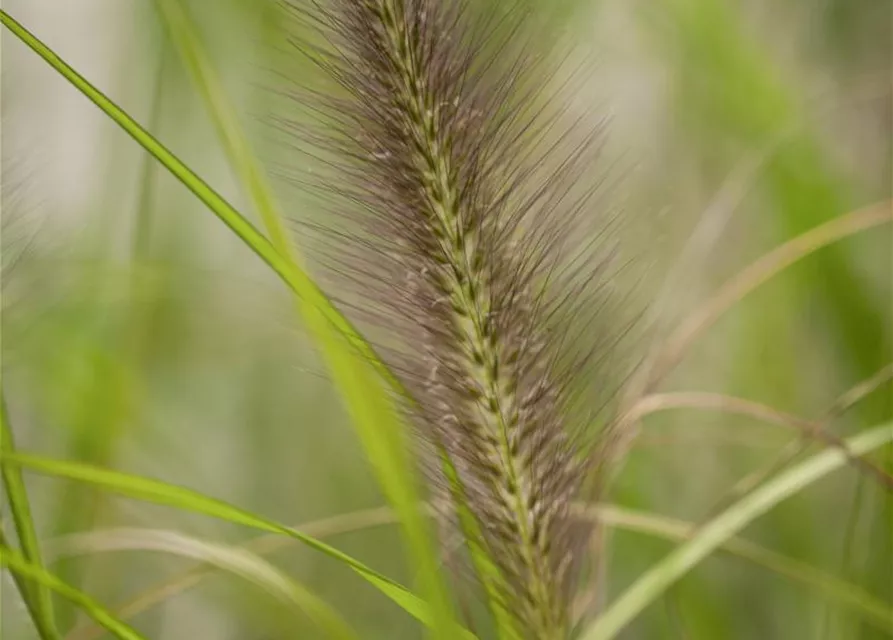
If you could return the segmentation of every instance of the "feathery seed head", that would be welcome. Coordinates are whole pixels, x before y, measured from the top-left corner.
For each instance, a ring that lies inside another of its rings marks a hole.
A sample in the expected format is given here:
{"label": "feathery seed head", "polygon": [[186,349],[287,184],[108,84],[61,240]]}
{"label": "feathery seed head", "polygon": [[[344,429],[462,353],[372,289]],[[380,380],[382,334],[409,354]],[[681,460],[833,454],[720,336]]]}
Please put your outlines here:
{"label": "feathery seed head", "polygon": [[411,409],[424,437],[445,450],[463,485],[468,504],[482,527],[482,544],[498,566],[505,582],[504,605],[535,638],[560,638],[564,633],[578,537],[569,517],[569,503],[580,484],[584,470],[573,440],[574,377],[595,360],[592,350],[578,349],[564,328],[590,284],[605,274],[562,254],[576,230],[576,215],[591,203],[594,188],[580,189],[577,181],[596,135],[576,140],[558,130],[560,111],[549,116],[540,103],[541,81],[531,75],[532,56],[513,55],[511,64],[504,63],[511,40],[494,37],[500,22],[483,20],[481,29],[470,29],[469,7],[463,0],[331,0],[325,7],[315,2],[310,19],[328,41],[328,48],[311,55],[339,84],[342,95],[314,97],[328,129],[326,137],[312,139],[339,161],[340,181],[330,187],[366,230],[353,238],[359,262],[342,257],[337,267],[361,285],[372,324],[392,329],[402,344],[389,358],[418,404]]}

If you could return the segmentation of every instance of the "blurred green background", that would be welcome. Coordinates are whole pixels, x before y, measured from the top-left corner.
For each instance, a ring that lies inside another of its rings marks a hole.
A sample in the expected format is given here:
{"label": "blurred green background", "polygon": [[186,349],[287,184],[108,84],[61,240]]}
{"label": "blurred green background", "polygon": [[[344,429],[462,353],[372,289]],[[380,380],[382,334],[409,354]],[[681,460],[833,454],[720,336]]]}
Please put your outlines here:
{"label": "blurred green background", "polygon": [[[288,292],[239,241],[105,116],[6,32],[2,42],[3,274],[2,359],[4,385],[19,448],[143,474],[188,486],[282,521],[297,523],[384,504],[343,411],[295,314]],[[546,40],[559,39],[598,63],[572,87],[579,110],[610,118],[604,160],[614,178],[607,202],[627,219],[621,250],[643,267],[638,302],[655,301],[664,275],[694,236],[697,258],[660,307],[660,322],[670,326],[741,268],[787,239],[846,212],[890,198],[893,167],[891,80],[891,4],[884,0],[527,0]],[[700,390],[736,395],[810,418],[820,418],[840,394],[893,360],[893,237],[887,225],[818,252],[743,299],[695,345],[661,390]],[[115,100],[244,212],[252,210],[230,169],[201,98],[149,0],[6,0],[3,7]],[[717,554],[698,567],[630,627],[623,638],[841,640],[889,637],[800,585],[739,559]],[[618,504],[698,522],[746,474],[767,465],[794,436],[782,428],[720,413],[679,410],[650,416],[610,499]],[[887,603],[893,602],[893,502],[882,486],[847,468],[818,483],[747,528],[746,537],[860,585]],[[185,4],[258,156],[277,174],[306,170],[273,120],[290,116],[279,73],[300,84],[316,72],[289,49],[287,28],[273,2],[254,0],[189,0]],[[219,574],[133,619],[149,638],[245,640],[315,637],[312,627],[250,584]],[[42,538],[112,526],[152,526],[228,542],[246,540],[246,531],[167,509],[120,500],[79,485],[32,477],[29,482]],[[422,628],[348,570],[319,554],[292,546],[271,557],[343,612],[363,638],[421,638]],[[54,571],[113,607],[190,565],[187,561],[149,552],[120,552],[54,563]],[[333,537],[331,543],[395,578],[411,583],[396,527],[381,527]],[[612,536],[607,601],[666,552],[670,543],[618,531]],[[856,432],[893,416],[889,382],[833,425],[838,436]],[[273,178],[282,206],[294,223],[319,218],[312,198],[293,183]],[[2,637],[33,638],[22,608],[4,574]],[[77,620],[73,609],[59,608],[65,629]]]}

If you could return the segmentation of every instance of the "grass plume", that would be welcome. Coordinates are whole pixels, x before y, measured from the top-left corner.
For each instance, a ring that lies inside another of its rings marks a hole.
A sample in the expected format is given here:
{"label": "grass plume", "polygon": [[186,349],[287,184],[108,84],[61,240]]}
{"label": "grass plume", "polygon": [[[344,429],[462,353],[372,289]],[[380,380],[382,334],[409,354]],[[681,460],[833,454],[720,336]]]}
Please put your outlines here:
{"label": "grass plume", "polygon": [[[461,1],[413,0],[337,0],[326,5],[292,5],[296,15],[324,37],[321,47],[303,40],[297,44],[335,80],[340,90],[307,96],[324,126],[306,133],[297,123],[290,126],[336,162],[337,170],[324,192],[336,196],[335,212],[349,212],[353,231],[339,235],[337,273],[360,285],[362,313],[376,334],[391,328],[389,360],[415,401],[412,411],[423,435],[447,454],[481,529],[481,544],[498,567],[502,580],[499,606],[534,638],[564,638],[579,539],[568,510],[585,472],[574,436],[575,383],[615,342],[583,350],[567,324],[593,301],[584,294],[604,276],[604,261],[567,260],[570,237],[592,205],[596,188],[577,188],[577,180],[597,147],[598,131],[583,132],[562,124],[564,114],[542,99],[542,84],[532,82],[540,65],[533,57],[514,53],[519,17],[491,14],[471,28],[470,5]],[[344,260],[344,242],[353,244],[352,256]]]}

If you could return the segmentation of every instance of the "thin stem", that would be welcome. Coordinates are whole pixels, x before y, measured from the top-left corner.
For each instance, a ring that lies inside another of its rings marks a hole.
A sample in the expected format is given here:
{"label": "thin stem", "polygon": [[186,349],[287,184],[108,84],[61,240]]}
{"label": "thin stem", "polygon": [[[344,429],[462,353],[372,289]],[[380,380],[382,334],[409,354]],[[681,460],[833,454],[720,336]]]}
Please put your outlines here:
{"label": "thin stem", "polygon": [[889,489],[893,489],[893,477],[878,466],[863,458],[853,455],[846,447],[846,443],[825,428],[826,422],[808,420],[799,416],[780,411],[766,405],[745,399],[722,394],[703,392],[674,392],[670,393],[652,394],[641,399],[626,415],[624,419],[637,422],[646,415],[659,411],[684,408],[719,411],[747,416],[763,421],[795,429],[805,438],[842,451],[853,465],[874,477]]}
{"label": "thin stem", "polygon": [[[796,237],[763,256],[728,281],[708,300],[689,314],[663,344],[650,355],[633,375],[624,397],[625,408],[633,407],[644,396],[658,387],[681,360],[691,345],[740,299],[788,267],[818,250],[842,239],[893,220],[893,201],[888,200],[854,211],[816,227]],[[599,457],[611,466],[618,467],[635,439],[637,423],[627,417],[627,410],[622,410],[618,417],[607,427],[604,447],[599,452]],[[595,563],[594,572],[597,576],[603,572],[597,565],[603,561],[603,549],[591,547]]]}
{"label": "thin stem", "polygon": [[664,345],[648,378],[648,390],[652,389],[676,366],[692,343],[730,308],[749,293],[792,264],[826,246],[862,231],[893,221],[893,201],[886,200],[852,212],[814,228],[778,247],[741,271],[724,285],[706,303],[694,310],[668,339]]}
{"label": "thin stem", "polygon": [[[698,563],[751,522],[781,502],[845,464],[847,457],[837,450],[826,450],[775,478],[742,499],[702,527],[696,535],[673,551],[663,560],[653,566],[620,596],[614,602],[603,614],[584,630],[581,640],[610,640],[616,637],[637,615],[658,598],[664,591],[692,569]],[[865,454],[893,441],[893,422],[874,428],[847,441],[848,447],[857,454]]]}
{"label": "thin stem", "polygon": [[[361,355],[373,364],[380,374],[390,373],[367,344],[333,308],[331,314],[344,324],[334,327],[319,316],[319,309],[308,305],[301,291],[294,289],[298,294],[295,300],[296,310],[317,342],[337,389],[341,393],[363,446],[386,496],[401,514],[410,558],[419,568],[426,594],[434,607],[436,629],[452,629],[451,614],[445,586],[434,561],[435,553],[425,521],[413,510],[417,501],[415,469],[407,454],[403,422],[380,380],[362,377],[358,369],[368,363],[346,361],[341,339],[334,330],[361,346]],[[274,249],[293,273],[304,273],[300,257],[287,235],[284,218],[271,187],[240,125],[238,117],[211,62],[208,58],[185,7],[179,0],[157,0],[156,5],[185,66],[197,86],[229,160],[260,217]],[[385,381],[392,379],[386,374]]]}
{"label": "thin stem", "polygon": [[77,605],[100,625],[117,637],[121,640],[146,640],[143,636],[124,623],[88,596],[45,570],[43,566],[34,564],[5,545],[0,545],[0,566],[8,569],[15,574],[24,577],[45,589],[54,591],[64,598]]}
{"label": "thin stem", "polygon": [[[30,503],[20,469],[14,465],[0,462],[0,473],[2,473],[4,492],[8,501],[15,529],[25,560],[38,569],[43,568],[39,542],[31,511]],[[56,628],[52,598],[49,590],[45,584],[38,582],[23,584],[15,572],[16,583],[33,622],[42,640],[58,640],[61,636]],[[15,452],[13,436],[7,413],[5,398],[0,387],[0,450],[5,454]]]}
{"label": "thin stem", "polygon": [[[772,461],[744,477],[732,487],[728,494],[707,511],[709,517],[713,515],[753,489],[772,475],[780,471],[807,450],[809,441],[801,436],[787,443]],[[855,405],[893,377],[893,362],[867,379],[858,383],[838,397],[816,424],[826,431],[830,430],[833,422]]]}
{"label": "thin stem", "polygon": [[[205,563],[193,567],[154,587],[147,589],[119,607],[115,612],[120,618],[129,619],[197,585],[205,578],[218,572],[220,568],[215,565]],[[350,532],[364,530],[380,526],[397,524],[400,520],[392,508],[381,507],[336,516],[313,522],[299,524],[293,528],[317,539],[323,539]],[[266,555],[291,546],[293,539],[276,534],[260,535],[244,545],[244,549],[259,555]],[[94,625],[86,625],[68,632],[64,640],[95,640],[103,635],[102,629]],[[52,541],[50,549],[52,553],[62,555],[69,551],[68,537]]]}
{"label": "thin stem", "polygon": [[[799,561],[787,557],[738,537],[732,537],[723,543],[720,550],[766,568],[782,576],[822,592],[829,598],[862,614],[865,619],[885,629],[893,620],[893,614],[885,604],[858,587]],[[575,517],[602,524],[607,528],[638,533],[678,542],[688,541],[697,529],[697,524],[650,513],[633,510],[610,504],[589,505],[577,502],[571,510]],[[132,618],[200,584],[202,580],[220,571],[220,566],[204,563],[186,570],[161,583],[145,590],[116,609],[116,615],[122,619]],[[396,524],[399,519],[390,507],[378,507],[335,516],[317,521],[294,525],[295,529],[320,539]],[[275,535],[261,535],[238,547],[260,556],[271,554],[294,545],[293,539]],[[87,552],[74,542],[84,534],[50,540],[47,550],[50,557]],[[98,640],[104,631],[95,625],[86,625],[70,632],[64,640]],[[432,516],[437,509],[429,507],[424,511]],[[101,531],[86,535],[104,535]]]}
{"label": "thin stem", "polygon": [[[631,379],[634,388],[628,389],[625,401],[626,407],[632,407],[644,396],[659,386],[681,360],[692,344],[738,301],[788,267],[822,248],[862,231],[893,221],[893,201],[888,200],[854,211],[818,226],[796,237],[761,257],[729,280],[712,296],[688,315]],[[635,420],[630,420],[625,410],[609,428],[612,433],[607,457],[615,461],[620,460],[634,437]]]}
{"label": "thin stem", "polygon": [[[861,613],[865,619],[881,629],[888,629],[893,622],[893,611],[883,602],[871,594],[854,585],[804,563],[785,556],[738,537],[730,537],[717,549],[763,567],[777,574],[801,583],[822,592],[831,600]],[[673,541],[684,542],[690,540],[698,530],[698,524],[654,514],[624,509],[610,505],[578,505],[575,511],[578,516],[602,523],[613,529],[639,533],[658,537]]]}
{"label": "thin stem", "polygon": [[164,165],[167,170],[195,195],[291,288],[300,296],[307,308],[314,310],[335,327],[377,370],[390,384],[397,384],[395,378],[349,322],[331,303],[312,279],[282,256],[268,240],[236,209],[165,146],[134,120],[115,103],[65,62],[4,10],[0,10],[0,22],[94,103],[138,143]]}

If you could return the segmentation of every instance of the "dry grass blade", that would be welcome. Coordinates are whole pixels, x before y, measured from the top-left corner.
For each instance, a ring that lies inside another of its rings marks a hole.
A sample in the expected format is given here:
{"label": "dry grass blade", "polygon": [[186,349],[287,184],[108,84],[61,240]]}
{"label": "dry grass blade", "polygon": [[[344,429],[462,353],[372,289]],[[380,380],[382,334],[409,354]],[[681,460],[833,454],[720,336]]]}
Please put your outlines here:
{"label": "dry grass blade", "polygon": [[[828,431],[833,415],[839,415],[858,402],[893,376],[893,365],[889,365],[870,378],[858,384],[840,396],[827,413],[825,419],[814,421],[778,410],[763,404],[748,400],[720,394],[697,392],[680,392],[648,395],[642,398],[619,418],[618,424],[634,425],[649,414],[664,410],[683,408],[706,409],[736,413],[794,429],[800,432],[801,436],[784,447],[775,460],[764,467],[746,476],[735,485],[728,494],[706,511],[711,516],[733,503],[775,473],[779,471],[804,451],[809,441],[818,441],[826,445],[841,449],[853,465],[876,478],[889,490],[893,484],[893,477],[874,463],[847,450],[845,442]],[[603,582],[604,563],[600,557],[606,543],[604,535],[596,526],[589,548],[599,556],[594,561],[593,568],[599,578],[592,583],[580,600],[586,603],[583,608],[588,608],[595,602]]]}
{"label": "dry grass blade", "polygon": [[693,274],[697,268],[702,268],[711,247],[720,235],[756,178],[757,174],[771,154],[771,149],[766,149],[762,153],[749,155],[728,176],[704,211],[663,282],[653,304],[649,306],[647,326],[652,328],[653,334],[645,359],[625,388],[624,400],[631,404],[644,394],[648,384],[648,377],[659,351],[665,327],[669,323],[672,312],[671,302],[685,282],[685,278]]}
{"label": "dry grass blade", "polygon": [[667,340],[648,376],[647,390],[652,389],[676,366],[692,343],[736,302],[792,264],[823,247],[847,237],[893,220],[893,201],[887,200],[847,214],[817,227],[780,246],[750,265],[721,287],[719,291],[704,304],[693,311]]}
{"label": "dry grass blade", "polygon": [[[203,563],[176,575],[160,584],[145,590],[116,609],[116,615],[122,619],[129,619],[199,584],[205,577],[214,573],[219,569],[216,565]],[[337,516],[296,526],[295,529],[320,540],[343,533],[398,523],[399,519],[392,509],[385,507]],[[291,546],[291,539],[279,535],[272,534],[259,536],[243,546],[246,550],[258,555],[266,555]],[[95,640],[103,635],[103,631],[100,627],[90,624],[73,630],[66,635],[65,640]],[[51,547],[57,549],[65,540],[50,541]]]}
{"label": "dry grass blade", "polygon": [[[724,543],[720,549],[813,589],[861,614],[874,625],[886,625],[893,614],[883,604],[857,587],[801,562],[791,559],[743,539],[733,537]],[[636,511],[609,504],[591,505],[576,503],[573,508],[574,516],[602,524],[609,528],[646,534],[672,541],[685,541],[698,529],[696,524],[645,512]],[[221,569],[218,565],[204,563],[179,573],[165,581],[145,590],[116,609],[114,614],[121,620],[129,619],[186,591]],[[380,507],[349,513],[295,526],[296,529],[321,539],[336,535],[396,524],[399,520],[390,507]],[[261,557],[292,546],[294,542],[290,539],[272,535],[263,535],[250,540],[241,548]],[[64,640],[98,640],[105,633],[100,627],[90,624],[71,631]],[[49,541],[50,553],[58,555],[72,538],[67,537]],[[574,619],[579,619],[581,607],[587,607],[588,599],[585,595],[576,602]],[[428,512],[433,515],[437,510],[429,507]]]}
{"label": "dry grass blade", "polygon": [[[631,379],[631,386],[625,398],[628,407],[632,407],[644,395],[659,385],[678,363],[695,340],[739,300],[789,266],[826,246],[865,230],[890,222],[893,218],[893,201],[888,200],[849,213],[819,226],[778,247],[751,264],[722,286],[716,294],[688,315],[653,357],[643,363],[644,368],[637,371]],[[626,410],[608,427],[609,434],[601,454],[606,464],[615,465],[620,462],[634,439],[636,422]]]}
{"label": "dry grass blade", "polygon": [[847,449],[845,441],[828,431],[825,427],[826,422],[809,420],[800,416],[784,412],[754,401],[722,394],[703,392],[671,392],[673,393],[652,394],[641,399],[622,419],[631,422],[637,422],[646,415],[660,411],[685,408],[717,411],[748,416],[758,420],[791,428],[801,433],[802,437],[842,451],[853,465],[874,477],[889,489],[893,490],[893,476],[863,457],[855,456]]}
{"label": "dry grass blade", "polygon": [[119,551],[141,551],[162,552],[201,561],[245,579],[309,618],[326,637],[350,640],[358,637],[331,607],[308,588],[292,579],[247,548],[231,546],[199,539],[174,531],[143,528],[117,528],[67,535],[56,539],[50,548],[50,554],[58,558]]}
{"label": "dry grass blade", "polygon": [[[653,357],[647,358],[631,378],[624,400],[630,409],[646,394],[658,386],[679,362],[693,342],[739,300],[789,266],[822,248],[842,239],[893,220],[893,201],[888,200],[852,212],[821,225],[791,240],[760,258],[723,285],[716,294],[688,315]],[[618,464],[634,438],[635,416],[628,410],[622,412],[609,427],[604,449],[601,453],[607,464]]]}
{"label": "dry grass blade", "polygon": [[[716,513],[753,489],[772,475],[787,466],[807,449],[810,442],[801,437],[791,441],[784,446],[775,458],[766,465],[749,474],[736,483],[726,495],[708,510],[708,515]],[[893,362],[879,370],[876,374],[857,384],[843,394],[829,407],[824,416],[815,422],[824,432],[829,433],[832,422],[874,391],[893,378]]]}
{"label": "dry grass blade", "polygon": [[[758,151],[752,152],[741,160],[727,176],[701,215],[697,224],[664,280],[650,313],[648,325],[656,327],[669,311],[669,301],[682,283],[684,276],[691,274],[696,268],[703,267],[712,242],[719,237],[739,205],[756,182],[759,174],[784,146],[803,130],[806,121],[798,120],[783,129]],[[820,111],[824,116],[855,103],[869,102],[890,94],[890,84],[871,74],[860,80],[844,102],[835,102],[830,96],[823,94],[815,95],[813,101],[820,105]],[[625,389],[625,400],[633,402],[645,393],[649,380],[649,375],[660,347],[662,333],[658,330],[642,365]]]}
{"label": "dry grass blade", "polygon": [[853,406],[885,384],[893,379],[893,363],[890,363],[881,369],[871,377],[859,383],[843,394],[838,399],[826,412],[823,421],[826,422],[836,419],[844,414]]}

